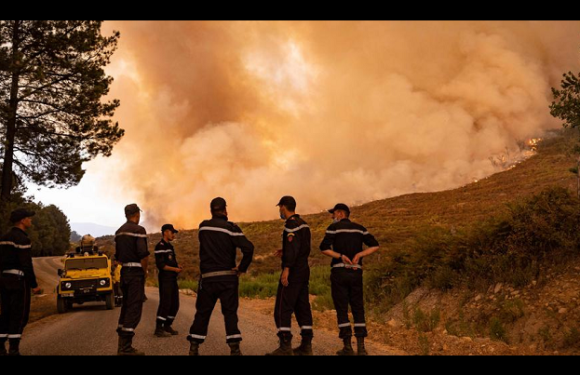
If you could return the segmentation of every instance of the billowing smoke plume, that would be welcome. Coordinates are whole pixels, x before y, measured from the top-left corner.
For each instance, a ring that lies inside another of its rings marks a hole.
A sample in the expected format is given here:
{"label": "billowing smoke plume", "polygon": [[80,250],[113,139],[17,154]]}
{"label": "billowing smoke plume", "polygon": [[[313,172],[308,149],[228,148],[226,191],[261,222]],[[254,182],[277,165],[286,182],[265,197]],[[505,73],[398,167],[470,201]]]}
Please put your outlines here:
{"label": "billowing smoke plume", "polygon": [[146,212],[147,224],[153,228],[165,220],[190,229],[208,215],[209,201],[218,195],[227,198],[231,218],[237,221],[272,219],[277,215],[275,204],[281,195],[291,194],[297,198],[299,213],[316,212],[340,202],[355,204],[406,193],[433,191],[457,187],[503,169],[490,158],[499,155],[518,156],[520,142],[561,125],[549,116],[550,87],[558,85],[563,71],[578,70],[580,59],[580,22],[300,22],[125,22],[105,24],[105,31],[121,30],[121,45],[109,72],[116,77],[112,94],[123,102],[117,117],[127,134],[115,151],[110,163],[111,193],[121,189],[129,201],[137,201]]}

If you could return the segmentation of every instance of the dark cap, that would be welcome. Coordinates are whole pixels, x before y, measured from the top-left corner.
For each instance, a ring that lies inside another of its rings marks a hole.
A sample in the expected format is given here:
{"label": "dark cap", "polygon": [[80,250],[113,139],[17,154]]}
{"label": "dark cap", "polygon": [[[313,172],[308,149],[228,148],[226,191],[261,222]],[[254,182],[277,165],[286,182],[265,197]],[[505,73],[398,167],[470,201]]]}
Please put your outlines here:
{"label": "dark cap", "polygon": [[333,213],[337,210],[341,210],[347,212],[345,213],[350,214],[350,210],[348,206],[347,205],[342,203],[337,203],[334,208],[329,210],[328,211],[328,212]]}
{"label": "dark cap", "polygon": [[210,204],[210,209],[213,211],[220,211],[225,210],[227,205],[225,199],[224,199],[220,197],[217,197],[213,199]]}
{"label": "dark cap", "polygon": [[19,208],[13,211],[12,210],[10,217],[10,221],[13,223],[17,223],[26,218],[31,217],[35,215],[35,212],[23,208]]}
{"label": "dark cap", "polygon": [[137,205],[138,204],[130,204],[125,207],[125,215],[127,216],[131,216],[139,212],[143,212],[142,211]]}
{"label": "dark cap", "polygon": [[288,208],[289,210],[293,211],[296,207],[296,200],[291,196],[283,196],[280,200],[276,206],[284,206]]}
{"label": "dark cap", "polygon": [[174,228],[172,224],[164,224],[161,229],[161,233],[163,233],[167,230],[171,230],[174,233],[178,233],[178,231]]}

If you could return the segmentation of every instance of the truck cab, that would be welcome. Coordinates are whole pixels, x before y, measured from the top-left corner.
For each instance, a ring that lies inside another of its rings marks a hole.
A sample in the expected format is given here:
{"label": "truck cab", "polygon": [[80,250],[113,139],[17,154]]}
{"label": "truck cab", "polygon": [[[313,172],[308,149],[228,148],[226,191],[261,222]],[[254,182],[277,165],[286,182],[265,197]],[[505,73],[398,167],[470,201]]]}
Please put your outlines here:
{"label": "truck cab", "polygon": [[111,262],[109,258],[99,251],[80,253],[76,252],[67,254],[63,260],[64,268],[57,271],[60,279],[57,289],[57,308],[59,313],[64,313],[72,308],[74,303],[83,305],[86,302],[105,302],[106,309],[110,310],[114,308],[114,302],[113,287],[111,273]]}

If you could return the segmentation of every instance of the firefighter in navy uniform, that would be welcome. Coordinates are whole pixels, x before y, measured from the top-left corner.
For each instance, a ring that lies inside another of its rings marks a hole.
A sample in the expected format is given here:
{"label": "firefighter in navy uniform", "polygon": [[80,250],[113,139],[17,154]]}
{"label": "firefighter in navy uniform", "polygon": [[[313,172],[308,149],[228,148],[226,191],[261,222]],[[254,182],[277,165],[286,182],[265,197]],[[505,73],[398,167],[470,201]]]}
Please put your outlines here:
{"label": "firefighter in navy uniform", "polygon": [[117,331],[119,335],[118,355],[143,355],[145,354],[132,347],[132,341],[137,327],[141,319],[145,292],[145,283],[148,266],[148,252],[146,229],[139,225],[141,209],[135,204],[131,204],[125,207],[125,215],[128,221],[115,232],[116,253],[115,257],[122,266],[121,273],[121,286],[123,297],[123,302]]}
{"label": "firefighter in navy uniform", "polygon": [[[225,322],[226,336],[226,341],[230,348],[232,355],[241,355],[240,344],[242,337],[238,327],[238,321],[237,312],[239,304],[238,290],[240,274],[245,273],[252,261],[254,246],[245,236],[240,228],[235,224],[228,221],[226,201],[219,197],[212,200],[210,204],[212,219],[204,221],[199,225],[200,257],[200,263],[201,277],[199,283],[196,305],[196,314],[188,338],[190,342],[190,355],[199,355],[199,347],[205,340],[211,315],[218,299],[220,300]],[[236,251],[238,247],[243,255],[240,265],[236,266]]]}
{"label": "firefighter in navy uniform", "polygon": [[[23,331],[29,319],[31,296],[31,288],[33,293],[40,293],[34,272],[31,254],[31,242],[25,231],[32,225],[32,217],[36,213],[23,209],[17,209],[11,213],[10,220],[14,226],[11,230],[0,238],[0,290],[1,304],[0,327],[0,356],[8,354],[14,356],[20,355],[19,347]],[[9,340],[9,350],[7,353],[5,345]]]}
{"label": "firefighter in navy uniform", "polygon": [[[282,258],[282,272],[278,288],[274,316],[280,344],[276,350],[266,355],[312,355],[313,322],[311,308],[309,300],[309,285],[310,271],[308,260],[311,249],[311,235],[309,226],[300,216],[295,213],[296,201],[292,196],[283,196],[278,204],[281,219],[286,220],[282,238],[283,247],[275,253]],[[292,349],[291,319],[293,312],[301,329],[302,340],[299,347]]]}
{"label": "firefighter in navy uniform", "polygon": [[177,279],[182,270],[177,261],[175,251],[171,243],[175,238],[175,234],[179,232],[173,228],[173,224],[166,224],[162,226],[161,231],[163,237],[160,242],[156,245],[154,253],[158,270],[159,292],[159,307],[157,312],[156,329],[154,334],[158,337],[168,337],[179,333],[172,328],[172,325],[179,309],[179,291]]}
{"label": "firefighter in navy uniform", "polygon": [[[379,245],[375,238],[370,234],[364,226],[350,221],[350,209],[344,204],[338,204],[329,211],[332,215],[334,222],[327,228],[325,236],[320,245],[320,250],[326,255],[333,258],[331,265],[331,292],[337,315],[339,331],[339,338],[343,339],[344,347],[336,354],[341,355],[355,355],[351,342],[352,329],[347,310],[350,305],[354,320],[354,329],[357,340],[357,355],[367,355],[364,343],[367,334],[363,295],[363,282],[362,259],[378,250]],[[369,247],[363,252],[363,244]]]}

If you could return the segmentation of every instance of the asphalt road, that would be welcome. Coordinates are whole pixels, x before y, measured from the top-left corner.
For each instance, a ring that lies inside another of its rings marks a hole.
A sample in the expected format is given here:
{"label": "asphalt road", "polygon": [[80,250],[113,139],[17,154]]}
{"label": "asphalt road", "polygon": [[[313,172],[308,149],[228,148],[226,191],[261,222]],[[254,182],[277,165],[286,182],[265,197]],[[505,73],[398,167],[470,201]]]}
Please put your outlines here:
{"label": "asphalt road", "polygon": [[[106,310],[103,303],[88,303],[83,305],[75,305],[73,310],[64,314],[51,316],[28,325],[24,333],[21,349],[23,355],[116,355],[118,339],[116,330],[120,309]],[[159,298],[157,288],[146,288],[148,300],[144,305],[143,316],[133,342],[134,346],[148,355],[188,355],[189,344],[186,338],[195,313],[195,298],[191,296],[181,295],[180,303],[181,307],[174,325],[179,335],[166,338],[158,338],[153,335]],[[276,348],[278,343],[273,319],[242,303],[239,313],[239,325],[243,336],[242,349],[244,355],[262,355]],[[225,331],[221,309],[218,302],[213,314],[207,339],[200,349],[200,355],[229,355],[229,348],[225,342]],[[57,269],[63,267],[60,258],[34,258],[35,274],[47,285],[56,286],[58,282]],[[337,333],[317,330],[315,326],[315,336],[313,345],[314,355],[334,355],[341,343],[337,337]],[[390,355],[389,351],[382,346],[368,341],[366,350],[375,355]],[[294,325],[295,345],[299,342],[299,331]]]}

